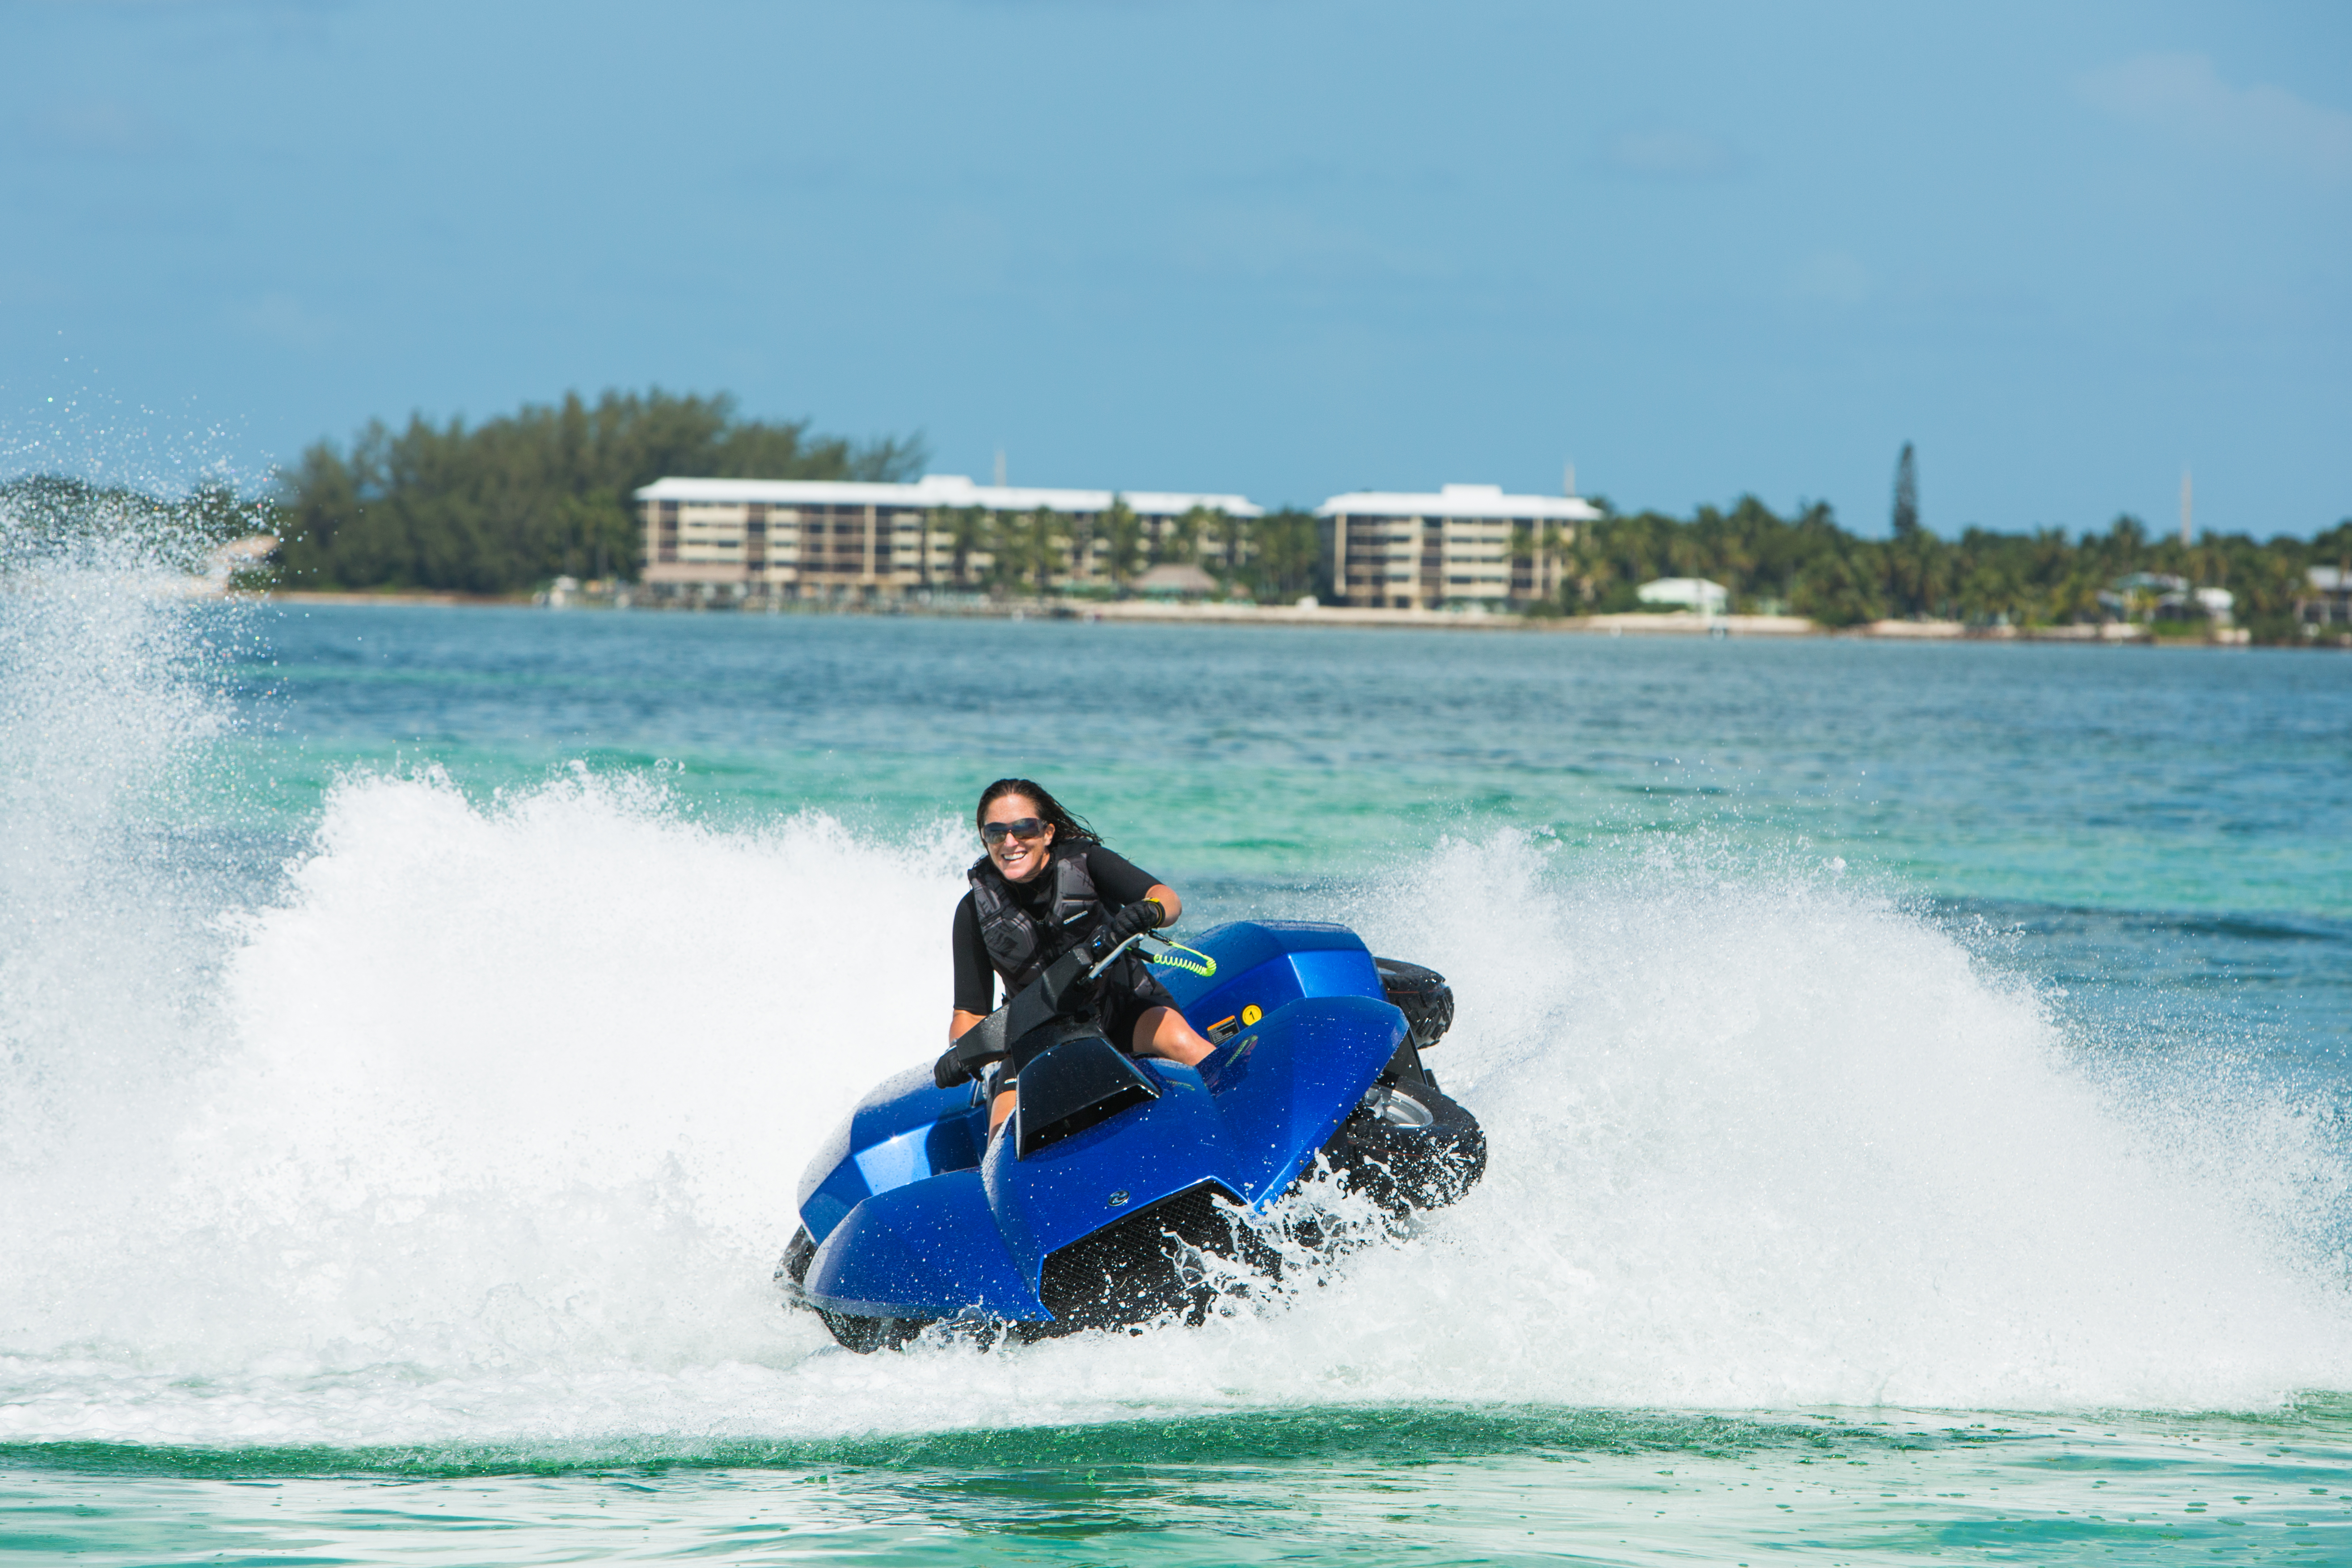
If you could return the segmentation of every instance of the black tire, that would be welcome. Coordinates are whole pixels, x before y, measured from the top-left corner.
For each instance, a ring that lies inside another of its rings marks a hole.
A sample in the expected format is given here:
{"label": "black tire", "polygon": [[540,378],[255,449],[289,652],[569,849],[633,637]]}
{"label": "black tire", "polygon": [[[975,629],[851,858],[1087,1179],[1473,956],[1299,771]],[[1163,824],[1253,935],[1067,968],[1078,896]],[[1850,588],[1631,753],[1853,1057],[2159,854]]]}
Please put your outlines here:
{"label": "black tire", "polygon": [[815,1245],[806,1226],[803,1226],[796,1229],[775,1270],[774,1279],[788,1285],[794,1295],[803,1284],[815,1250]]}
{"label": "black tire", "polygon": [[1430,1083],[1402,1080],[1376,1085],[1325,1145],[1324,1153],[1343,1182],[1400,1216],[1411,1211],[1440,1207],[1458,1200],[1483,1177],[1486,1154],[1484,1131],[1470,1112]]}
{"label": "black tire", "polygon": [[1425,967],[1390,958],[1375,958],[1374,963],[1386,999],[1403,1013],[1409,1025],[1411,1044],[1420,1051],[1433,1047],[1451,1026],[1454,1017],[1454,997],[1443,974]]}
{"label": "black tire", "polygon": [[1032,1341],[1083,1331],[1129,1327],[1171,1316],[1190,1326],[1200,1326],[1214,1308],[1217,1294],[1187,1255],[1212,1254],[1272,1281],[1280,1279],[1280,1258],[1259,1238],[1217,1185],[1204,1183],[1127,1216],[1052,1253],[1043,1266],[1040,1293],[1053,1321],[1015,1325],[1015,1336]]}
{"label": "black tire", "polygon": [[814,1311],[842,1347],[863,1355],[885,1349],[901,1349],[929,1326],[930,1320],[867,1317],[836,1312],[817,1306],[806,1299],[802,1290],[817,1247],[804,1226],[798,1228],[777,1266],[774,1279],[783,1286],[790,1304]]}
{"label": "black tire", "polygon": [[816,1309],[819,1316],[838,1343],[856,1353],[866,1354],[884,1350],[901,1350],[929,1325],[930,1320],[866,1317]]}

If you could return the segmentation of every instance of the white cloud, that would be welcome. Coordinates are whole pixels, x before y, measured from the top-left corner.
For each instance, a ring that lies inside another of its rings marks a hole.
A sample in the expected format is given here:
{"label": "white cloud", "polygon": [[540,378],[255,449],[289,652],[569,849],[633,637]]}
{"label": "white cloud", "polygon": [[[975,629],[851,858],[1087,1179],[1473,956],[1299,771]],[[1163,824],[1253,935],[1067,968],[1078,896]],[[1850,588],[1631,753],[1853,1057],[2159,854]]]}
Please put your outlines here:
{"label": "white cloud", "polygon": [[1602,150],[1606,164],[1618,172],[1651,179],[1704,179],[1723,177],[1736,172],[1737,161],[1727,144],[1701,132],[1675,128],[1622,132],[1609,138]]}
{"label": "white cloud", "polygon": [[2352,177],[2352,113],[2310,102],[2280,87],[2260,84],[2241,88],[2221,80],[2207,57],[2184,53],[2140,56],[2089,73],[2078,84],[2086,100],[2126,122],[2163,132],[2205,147],[2304,168],[2330,178]]}

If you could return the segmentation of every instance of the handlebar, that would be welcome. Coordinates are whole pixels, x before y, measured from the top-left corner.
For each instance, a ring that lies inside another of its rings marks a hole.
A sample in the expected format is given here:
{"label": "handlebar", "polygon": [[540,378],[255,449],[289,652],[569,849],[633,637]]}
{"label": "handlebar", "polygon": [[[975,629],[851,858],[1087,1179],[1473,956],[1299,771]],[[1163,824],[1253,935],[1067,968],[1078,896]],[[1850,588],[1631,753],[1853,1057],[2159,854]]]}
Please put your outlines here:
{"label": "handlebar", "polygon": [[1010,1056],[1015,1047],[1038,1030],[1091,1009],[1096,982],[1122,954],[1147,934],[1171,951],[1167,954],[1154,955],[1150,962],[1169,963],[1204,977],[1215,973],[1215,960],[1154,932],[1130,935],[1097,956],[1093,940],[1056,958],[1037,978],[953,1043],[934,1065],[934,1082],[942,1088],[976,1076],[990,1061]]}
{"label": "handlebar", "polygon": [[[1093,968],[1087,971],[1084,978],[1089,982],[1095,980],[1129,948],[1139,941],[1145,933],[1139,932],[1128,937],[1110,949]],[[1087,952],[1093,952],[1093,944],[1089,943]]]}

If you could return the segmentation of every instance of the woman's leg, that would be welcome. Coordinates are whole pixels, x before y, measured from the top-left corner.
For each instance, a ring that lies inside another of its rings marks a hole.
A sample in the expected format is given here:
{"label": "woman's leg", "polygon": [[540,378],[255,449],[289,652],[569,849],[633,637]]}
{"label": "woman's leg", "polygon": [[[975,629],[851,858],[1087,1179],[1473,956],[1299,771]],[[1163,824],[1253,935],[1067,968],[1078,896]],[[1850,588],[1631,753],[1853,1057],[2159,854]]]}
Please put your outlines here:
{"label": "woman's leg", "polygon": [[1156,1057],[1195,1067],[1215,1050],[1213,1045],[1192,1027],[1176,1009],[1162,1005],[1147,1009],[1137,1021],[1132,1036],[1133,1055]]}
{"label": "woman's leg", "polygon": [[[1160,1005],[1146,1009],[1138,1019],[1131,1033],[1131,1054],[1160,1058],[1195,1067],[1214,1051],[1214,1046],[1192,1028],[1175,1008]],[[1015,1108],[1016,1093],[1009,1089],[992,1097],[989,1127],[992,1135]]]}

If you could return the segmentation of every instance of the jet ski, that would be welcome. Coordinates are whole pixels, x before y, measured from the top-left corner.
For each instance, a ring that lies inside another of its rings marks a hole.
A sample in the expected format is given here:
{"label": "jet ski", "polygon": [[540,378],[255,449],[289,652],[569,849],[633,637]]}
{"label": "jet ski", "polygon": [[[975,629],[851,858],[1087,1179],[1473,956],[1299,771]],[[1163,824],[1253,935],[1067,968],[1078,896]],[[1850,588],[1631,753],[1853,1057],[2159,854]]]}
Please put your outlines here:
{"label": "jet ski", "polygon": [[[1279,1258],[1265,1240],[1265,1212],[1303,1180],[1333,1182],[1401,1219],[1454,1202],[1482,1177],[1486,1148],[1476,1119],[1441,1090],[1421,1058],[1453,1022],[1453,993],[1434,971],[1374,955],[1353,931],[1338,924],[1253,921],[1217,926],[1184,948],[1153,935],[1150,962],[1188,1020],[1217,1047],[1198,1068],[1127,1055],[1102,1036],[1097,1003],[1105,973],[1139,937],[1110,944],[1107,932],[1066,953],[956,1043],[940,1068],[916,1068],[882,1081],[858,1103],[808,1165],[796,1199],[801,1224],[775,1273],[791,1304],[817,1313],[840,1344],[859,1353],[903,1346],[935,1322],[970,1331],[986,1342],[1205,1318],[1231,1267],[1279,1276]],[[988,1107],[1000,1079],[1013,1079],[1016,1108],[992,1136]]]}

